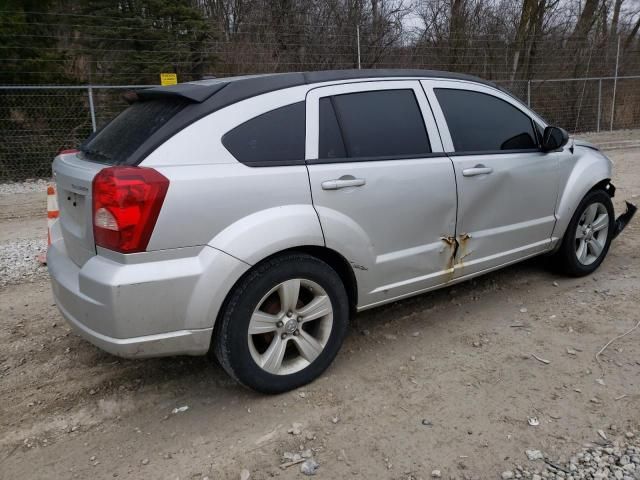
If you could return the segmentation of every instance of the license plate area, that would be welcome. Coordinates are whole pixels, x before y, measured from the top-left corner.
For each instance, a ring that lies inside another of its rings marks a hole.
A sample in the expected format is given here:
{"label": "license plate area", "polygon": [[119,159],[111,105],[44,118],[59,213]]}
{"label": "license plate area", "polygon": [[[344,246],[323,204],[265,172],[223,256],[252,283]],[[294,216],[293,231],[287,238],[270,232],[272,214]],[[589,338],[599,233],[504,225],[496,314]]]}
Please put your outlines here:
{"label": "license plate area", "polygon": [[76,236],[80,237],[84,236],[84,230],[86,215],[86,197],[75,192],[67,190],[61,190],[58,195],[58,202],[61,213],[61,217],[67,229]]}

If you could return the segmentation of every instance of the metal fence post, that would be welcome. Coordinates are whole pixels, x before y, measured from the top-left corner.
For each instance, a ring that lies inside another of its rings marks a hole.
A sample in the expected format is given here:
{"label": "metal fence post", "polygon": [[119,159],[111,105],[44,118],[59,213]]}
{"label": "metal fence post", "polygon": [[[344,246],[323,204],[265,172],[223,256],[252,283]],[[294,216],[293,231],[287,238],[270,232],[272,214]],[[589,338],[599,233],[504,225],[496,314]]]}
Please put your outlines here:
{"label": "metal fence post", "polygon": [[597,110],[597,132],[600,132],[601,109],[601,105],[602,83],[602,78],[599,79],[598,87],[598,91]]}
{"label": "metal fence post", "polygon": [[615,109],[616,92],[618,73],[619,60],[620,48],[620,36],[618,35],[616,62],[614,80],[613,94],[611,114],[610,125],[610,132],[613,128]]}
{"label": "metal fence post", "polygon": [[527,85],[527,106],[530,107],[531,107],[531,80],[528,80]]}
{"label": "metal fence post", "polygon": [[361,59],[360,40],[360,34],[359,25],[356,25],[357,41],[357,63],[358,69],[361,69]]}
{"label": "metal fence post", "polygon": [[90,112],[92,124],[92,132],[96,132],[97,128],[96,124],[96,120],[94,104],[93,97],[93,91],[92,86],[88,86],[88,95]]}

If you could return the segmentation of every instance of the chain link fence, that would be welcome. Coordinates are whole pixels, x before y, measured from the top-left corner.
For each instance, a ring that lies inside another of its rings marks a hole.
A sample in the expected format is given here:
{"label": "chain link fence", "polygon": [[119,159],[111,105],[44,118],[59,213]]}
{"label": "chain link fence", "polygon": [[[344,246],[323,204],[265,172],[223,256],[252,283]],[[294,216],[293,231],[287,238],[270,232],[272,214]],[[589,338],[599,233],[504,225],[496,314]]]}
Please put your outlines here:
{"label": "chain link fence", "polygon": [[[89,86],[0,86],[0,130],[3,140],[0,144],[0,182],[14,181],[50,176],[51,161],[59,150],[76,147],[92,132],[104,125],[127,106],[122,97],[124,91],[151,86],[147,85],[126,85],[110,86],[93,85]],[[496,81],[496,83],[510,91],[552,124],[561,126],[574,133],[619,129],[640,128],[640,76],[574,79]]]}
{"label": "chain link fence", "polygon": [[596,77],[577,79],[522,80],[513,82],[503,81],[496,81],[497,84],[509,90],[549,122],[562,127],[573,133],[594,132],[636,128],[640,128],[640,76],[627,76],[623,77]]}

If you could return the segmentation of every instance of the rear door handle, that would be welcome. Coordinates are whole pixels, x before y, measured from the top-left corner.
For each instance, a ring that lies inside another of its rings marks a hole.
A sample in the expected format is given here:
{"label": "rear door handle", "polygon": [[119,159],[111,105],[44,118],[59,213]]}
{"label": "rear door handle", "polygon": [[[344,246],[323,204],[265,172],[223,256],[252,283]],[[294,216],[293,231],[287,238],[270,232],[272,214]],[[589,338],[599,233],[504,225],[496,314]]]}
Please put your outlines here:
{"label": "rear door handle", "polygon": [[493,169],[482,164],[478,164],[472,168],[463,169],[462,172],[463,176],[468,177],[486,174],[491,174],[493,171]]}
{"label": "rear door handle", "polygon": [[344,179],[339,179],[329,180],[322,182],[321,186],[323,190],[335,190],[343,188],[364,186],[366,184],[366,180],[363,178],[356,178]]}

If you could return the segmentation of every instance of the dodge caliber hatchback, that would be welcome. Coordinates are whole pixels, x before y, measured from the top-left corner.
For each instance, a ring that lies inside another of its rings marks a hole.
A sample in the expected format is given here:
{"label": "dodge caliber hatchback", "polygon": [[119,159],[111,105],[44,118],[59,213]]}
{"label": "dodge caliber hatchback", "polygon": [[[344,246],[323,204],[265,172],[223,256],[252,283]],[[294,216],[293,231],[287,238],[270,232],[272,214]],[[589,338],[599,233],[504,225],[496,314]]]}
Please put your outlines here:
{"label": "dodge caliber hatchback", "polygon": [[334,359],[346,334],[349,318],[356,312],[461,281],[537,255],[549,254],[565,273],[576,276],[592,273],[603,261],[611,242],[635,213],[633,205],[616,221],[612,204],[611,163],[595,146],[569,139],[565,131],[550,125],[515,98],[490,83],[469,76],[422,70],[363,70],[283,74],[229,78],[147,89],[128,96],[132,105],[74,152],[57,155],[53,167],[61,216],[52,229],[48,263],[56,302],[63,315],[80,335],[104,350],[127,358],[213,352],[227,372],[242,384],[263,392],[281,392],[303,385],[320,375]]}

